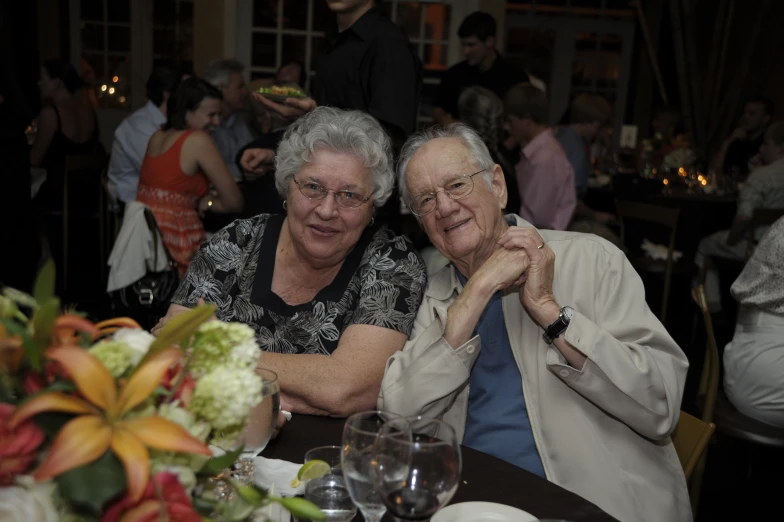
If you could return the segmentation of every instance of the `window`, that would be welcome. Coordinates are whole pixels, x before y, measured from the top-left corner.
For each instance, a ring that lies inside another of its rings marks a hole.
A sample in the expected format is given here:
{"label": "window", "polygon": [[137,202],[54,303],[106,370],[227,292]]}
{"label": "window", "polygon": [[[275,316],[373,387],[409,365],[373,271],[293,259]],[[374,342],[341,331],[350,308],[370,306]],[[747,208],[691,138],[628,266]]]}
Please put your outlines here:
{"label": "window", "polygon": [[194,9],[193,0],[154,0],[153,7],[153,38],[152,42],[153,58],[152,65],[153,69],[160,66],[179,66],[183,72],[193,73],[193,23]]}
{"label": "window", "polygon": [[[238,57],[248,65],[251,80],[273,77],[281,66],[295,60],[303,63],[309,73],[304,87],[309,91],[320,58],[328,49],[326,34],[335,23],[335,14],[331,12],[324,0],[253,0],[252,12],[249,17],[250,41],[242,38],[243,28],[239,27]],[[424,75],[420,108],[420,122],[428,122],[432,101],[443,71],[447,68],[452,2],[446,1],[417,2],[397,0],[388,0],[381,4],[391,19],[397,23],[408,36],[424,65]],[[243,24],[243,17],[239,16],[239,24]]]}
{"label": "window", "polygon": [[507,0],[507,11],[524,12],[541,16],[566,16],[602,18],[633,18],[633,13],[629,0]]}
{"label": "window", "polygon": [[132,75],[131,66],[131,0],[81,0],[79,21],[81,49],[81,71],[84,78],[92,85],[97,104],[104,108],[130,108]]}

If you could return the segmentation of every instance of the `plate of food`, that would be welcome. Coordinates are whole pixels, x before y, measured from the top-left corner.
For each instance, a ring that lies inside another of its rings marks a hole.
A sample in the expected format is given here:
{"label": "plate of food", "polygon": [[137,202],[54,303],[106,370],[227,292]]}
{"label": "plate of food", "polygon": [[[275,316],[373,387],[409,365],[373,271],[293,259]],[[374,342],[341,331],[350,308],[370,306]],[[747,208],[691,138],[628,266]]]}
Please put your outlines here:
{"label": "plate of food", "polygon": [[538,519],[529,513],[510,506],[495,503],[483,502],[465,502],[450,505],[441,510],[431,518],[431,522],[536,522]]}
{"label": "plate of food", "polygon": [[272,86],[268,86],[260,87],[256,92],[273,101],[281,102],[288,98],[305,98],[309,96],[306,93],[297,87],[289,86],[282,86],[274,85]]}

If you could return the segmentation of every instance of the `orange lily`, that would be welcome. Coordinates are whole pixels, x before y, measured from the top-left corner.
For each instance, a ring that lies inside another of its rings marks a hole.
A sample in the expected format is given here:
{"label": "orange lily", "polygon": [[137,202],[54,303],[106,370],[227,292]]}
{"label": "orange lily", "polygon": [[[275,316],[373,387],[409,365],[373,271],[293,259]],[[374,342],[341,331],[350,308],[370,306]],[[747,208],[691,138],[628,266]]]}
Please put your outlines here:
{"label": "orange lily", "polygon": [[85,350],[75,346],[63,345],[50,348],[46,353],[49,359],[59,362],[66,370],[84,399],[60,392],[51,392],[36,396],[21,405],[7,422],[12,430],[27,419],[43,412],[52,411],[72,413],[79,415],[67,423],[58,434],[47,457],[34,474],[35,480],[45,480],[96,460],[110,448],[123,464],[127,479],[129,496],[136,502],[140,499],[149,480],[150,470],[148,447],[164,450],[211,455],[210,449],[177,424],[157,416],[129,419],[122,418],[151,395],[172,363],[182,355],[177,348],[169,348],[152,355],[119,390],[111,375],[99,360]]}

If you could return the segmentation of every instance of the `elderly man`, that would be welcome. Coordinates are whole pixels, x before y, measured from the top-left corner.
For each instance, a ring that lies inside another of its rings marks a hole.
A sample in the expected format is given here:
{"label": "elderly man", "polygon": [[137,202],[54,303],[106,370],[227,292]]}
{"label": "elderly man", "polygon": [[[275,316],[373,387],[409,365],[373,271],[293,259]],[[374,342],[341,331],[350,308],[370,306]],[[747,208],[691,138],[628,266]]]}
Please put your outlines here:
{"label": "elderly man", "polygon": [[622,521],[690,521],[689,499],[682,469],[669,436],[677,424],[688,361],[645,303],[643,284],[621,251],[608,242],[592,235],[536,229],[516,215],[502,215],[507,197],[502,168],[493,162],[479,135],[460,124],[430,129],[412,137],[404,147],[399,166],[400,191],[435,246],[451,263],[431,278],[408,344],[388,360],[378,403],[379,408],[402,414],[441,417],[456,428],[463,444],[511,462],[587,498]]}

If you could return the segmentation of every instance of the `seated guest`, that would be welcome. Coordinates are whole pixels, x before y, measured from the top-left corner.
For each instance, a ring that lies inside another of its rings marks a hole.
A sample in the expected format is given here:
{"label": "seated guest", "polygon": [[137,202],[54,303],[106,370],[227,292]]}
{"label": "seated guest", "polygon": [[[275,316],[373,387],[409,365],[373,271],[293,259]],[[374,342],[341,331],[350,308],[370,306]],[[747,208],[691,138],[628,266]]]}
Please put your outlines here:
{"label": "seated guest", "polygon": [[[85,85],[73,66],[57,60],[49,60],[43,64],[39,83],[42,96],[46,101],[38,116],[37,122],[38,130],[30,152],[30,166],[41,167],[47,171],[47,176],[34,201],[35,205],[40,208],[60,208],[62,204],[63,180],[66,156],[90,154],[101,151],[96,115],[93,109],[73,94]],[[85,202],[97,207],[98,197],[97,185],[87,195],[81,191],[73,191],[73,195],[77,198],[90,200]]]}
{"label": "seated guest", "polygon": [[197,253],[161,324],[204,299],[217,304],[217,319],[243,322],[255,329],[262,351],[259,364],[278,373],[283,409],[304,413],[344,416],[374,408],[386,360],[406,343],[426,284],[425,266],[407,238],[393,235],[387,228],[373,228],[374,209],[382,206],[392,193],[394,182],[390,140],[376,120],[362,112],[319,107],[291,125],[280,145],[275,161],[277,189],[285,201],[286,215],[262,215],[246,220],[239,220],[214,235]]}
{"label": "seated guest", "polygon": [[762,97],[755,97],[746,102],[738,126],[722,144],[711,162],[711,168],[718,170],[728,175],[733,174],[741,181],[749,172],[748,164],[750,159],[757,154],[763,142],[765,129],[774,115],[774,107],[771,101]]}
{"label": "seated guest", "polygon": [[142,164],[150,137],[166,122],[166,105],[169,98],[179,83],[181,74],[174,69],[162,67],[154,70],[146,84],[147,103],[122,121],[115,131],[110,161],[107,173],[111,191],[124,204],[136,199],[136,193]]}
{"label": "seated guest", "polygon": [[441,418],[456,429],[462,443],[528,470],[582,496],[621,521],[691,521],[691,507],[682,468],[669,436],[677,425],[688,360],[646,304],[642,282],[622,252],[607,241],[592,235],[536,229],[516,215],[502,215],[507,197],[502,170],[492,160],[479,135],[461,124],[444,128],[432,128],[412,137],[403,149],[397,172],[401,193],[434,245],[451,263],[430,279],[409,343],[388,360],[377,407],[400,415],[423,415]]}
{"label": "seated guest", "polygon": [[553,130],[547,124],[549,104],[545,93],[529,84],[518,84],[511,88],[505,97],[506,127],[512,137],[521,148],[521,158],[516,167],[516,173],[521,203],[519,214],[537,227],[546,229],[565,230],[570,222],[576,206],[574,171],[563,149],[555,137]]}
{"label": "seated guest", "polygon": [[726,347],[724,353],[724,388],[728,398],[740,412],[762,422],[784,428],[784,352],[784,249],[784,218],[780,218],[767,232],[731,289],[733,295],[741,306],[733,339]]}
{"label": "seated guest", "polygon": [[[243,198],[213,142],[210,133],[218,123],[221,103],[221,92],[203,80],[193,77],[182,82],[167,102],[167,122],[150,139],[142,165],[136,199],[147,206],[153,213],[160,229],[164,244],[182,277],[195,253],[207,236],[198,214],[208,212],[235,213],[242,211]],[[216,189],[214,195],[209,192],[210,184]]]}
{"label": "seated guest", "polygon": [[[771,124],[765,133],[765,137],[759,151],[759,160],[764,166],[757,167],[746,180],[739,194],[736,214],[732,226],[729,230],[720,231],[704,238],[699,242],[695,263],[702,267],[706,255],[741,261],[745,259],[748,246],[747,235],[755,209],[784,209],[784,120]],[[717,274],[711,270],[706,275],[705,287],[708,303],[712,311],[720,310],[719,283]],[[753,232],[755,240],[759,240],[765,232],[764,227]]]}
{"label": "seated guest", "polygon": [[528,76],[518,67],[505,60],[496,49],[496,20],[489,13],[478,11],[469,15],[462,21],[458,31],[462,50],[465,60],[449,68],[444,74],[434,102],[433,117],[435,122],[441,124],[453,122],[459,117],[458,101],[463,90],[474,85],[484,87],[495,93],[499,98],[503,98],[510,87],[518,83],[528,81]]}

